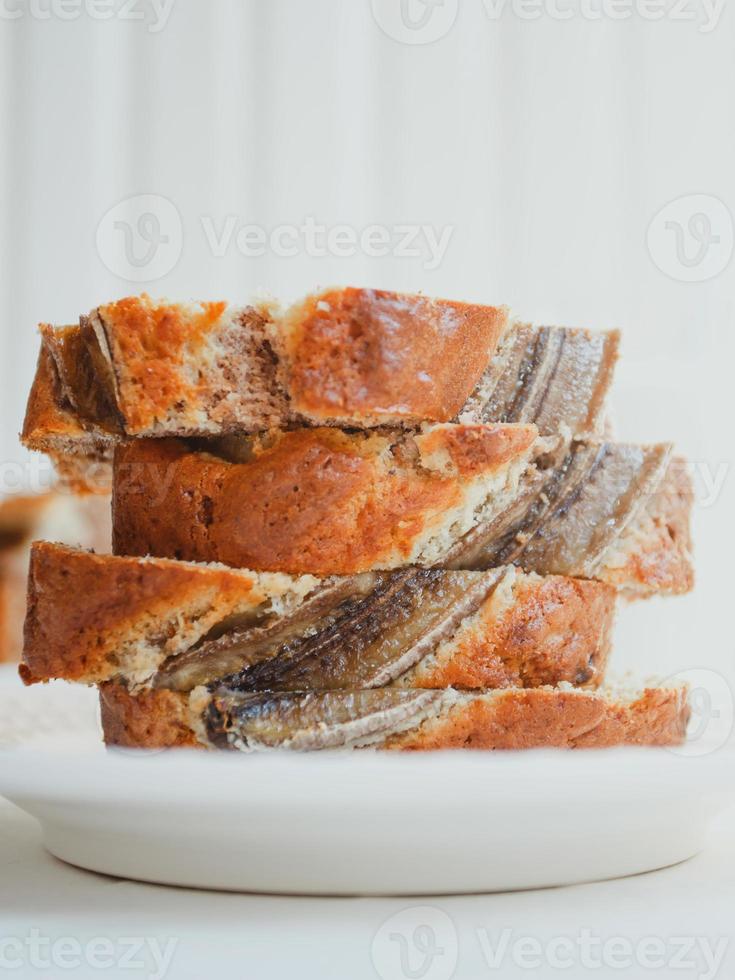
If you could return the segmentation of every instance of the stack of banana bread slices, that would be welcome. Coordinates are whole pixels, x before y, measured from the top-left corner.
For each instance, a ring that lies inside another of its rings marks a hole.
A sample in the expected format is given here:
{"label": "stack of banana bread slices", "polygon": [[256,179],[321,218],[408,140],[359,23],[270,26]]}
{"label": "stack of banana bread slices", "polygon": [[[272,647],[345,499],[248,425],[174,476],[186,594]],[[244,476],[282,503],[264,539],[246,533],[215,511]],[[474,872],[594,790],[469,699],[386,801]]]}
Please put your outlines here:
{"label": "stack of banana bread slices", "polygon": [[62,477],[81,490],[112,488],[113,556],[100,555],[47,542],[35,543],[31,560],[22,677],[27,684],[57,678],[99,686],[107,744],[152,748],[194,746],[242,751],[374,747],[392,749],[567,747],[678,743],[686,736],[687,691],[674,685],[621,693],[603,687],[616,598],[684,593],[692,587],[689,523],[692,493],[686,467],[667,446],[610,442],[605,433],[605,403],[617,356],[618,334],[522,324],[499,308],[363,289],[327,290],[283,311],[272,302],[239,308],[222,303],[172,304],[135,296],[97,308],[73,327],[41,326],[42,346],[23,433],[25,445],[53,456]]}

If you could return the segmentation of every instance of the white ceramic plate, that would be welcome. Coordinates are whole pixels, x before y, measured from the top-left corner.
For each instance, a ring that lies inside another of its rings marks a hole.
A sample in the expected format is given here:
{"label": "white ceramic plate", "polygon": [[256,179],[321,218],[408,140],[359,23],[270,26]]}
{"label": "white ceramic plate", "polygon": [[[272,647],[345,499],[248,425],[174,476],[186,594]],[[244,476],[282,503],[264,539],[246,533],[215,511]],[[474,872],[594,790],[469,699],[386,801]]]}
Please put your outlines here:
{"label": "white ceramic plate", "polygon": [[578,752],[458,753],[394,756],[375,753],[247,756],[190,752],[138,753],[105,751],[100,744],[93,692],[60,684],[22,690],[9,670],[0,675],[0,792],[41,821],[46,847],[59,858],[82,867],[114,875],[171,884],[234,890],[321,894],[432,894],[517,889],[617,877],[671,865],[696,854],[705,844],[707,822],[729,799],[725,789],[732,785],[732,753],[725,749],[695,758],[666,750],[638,749]]}

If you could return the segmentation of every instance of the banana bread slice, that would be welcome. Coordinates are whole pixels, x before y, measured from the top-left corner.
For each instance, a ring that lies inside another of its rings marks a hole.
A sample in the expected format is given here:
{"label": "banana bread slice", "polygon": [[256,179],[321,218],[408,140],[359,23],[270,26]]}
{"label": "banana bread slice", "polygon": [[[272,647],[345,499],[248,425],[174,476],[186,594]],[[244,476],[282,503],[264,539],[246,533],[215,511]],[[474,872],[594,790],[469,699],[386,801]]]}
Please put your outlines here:
{"label": "banana bread slice", "polygon": [[618,332],[595,333],[580,329],[509,324],[506,309],[365,289],[350,288],[320,292],[281,314],[272,303],[236,308],[223,303],[178,304],[152,301],[146,294],[97,307],[76,326],[56,328],[41,325],[42,350],[21,436],[26,447],[52,455],[64,475],[83,487],[87,468],[92,484],[103,488],[110,445],[122,437],[216,435],[255,432],[294,424],[339,425],[358,427],[452,421],[537,423],[542,433],[568,432],[576,436],[599,435],[618,350]]}
{"label": "banana bread slice", "polygon": [[374,688],[391,685],[409,688],[533,686],[565,682],[596,688],[602,681],[610,648],[616,591],[608,586],[560,577],[527,575],[512,567],[479,572],[412,569],[325,580],[273,575],[165,560],[101,556],[39,541],[32,554],[22,677],[28,683],[57,677],[91,683],[117,678],[133,690],[148,688],[185,692],[202,685],[226,681],[237,690]]}
{"label": "banana bread slice", "polygon": [[100,687],[101,716],[107,745],[157,749],[179,746],[242,751],[352,749],[367,747],[392,750],[578,748],[599,748],[625,745],[674,746],[684,742],[689,714],[686,688],[649,688],[634,694],[582,691],[569,687],[476,691],[387,689],[310,693],[242,693],[224,686],[212,691],[199,687],[188,695],[167,691],[148,691],[132,695],[121,683],[109,682]]}
{"label": "banana bread slice", "polygon": [[101,306],[81,318],[79,328],[42,329],[42,341],[54,360],[64,401],[83,419],[119,436],[201,435],[259,431],[284,426],[295,414],[320,421],[322,399],[331,407],[339,391],[340,413],[352,424],[451,419],[460,410],[486,368],[508,319],[505,309],[360,289],[343,289],[314,296],[282,316],[271,303],[236,308],[223,302],[183,303],[156,302],[144,294]]}
{"label": "banana bread slice", "polygon": [[693,497],[686,466],[671,458],[671,447],[536,440],[529,426],[428,426],[419,435],[402,432],[352,433],[330,428],[296,430],[265,439],[233,440],[231,445],[204,448],[173,440],[137,440],[116,449],[113,497],[113,550],[118,554],[155,555],[293,573],[349,574],[410,564],[480,570],[513,563],[528,571],[601,579],[632,595],[687,592],[693,584],[688,521]]}
{"label": "banana bread slice", "polygon": [[159,556],[195,561],[218,561],[228,565],[301,574],[344,575],[410,564],[433,564],[455,539],[475,527],[479,514],[490,508],[493,513],[515,496],[521,474],[528,465],[537,438],[534,426],[445,425],[430,426],[418,433],[395,430],[371,432],[321,428],[280,431],[259,437],[198,446],[175,440],[135,440],[117,447],[115,454],[113,504],[113,551],[118,554]]}

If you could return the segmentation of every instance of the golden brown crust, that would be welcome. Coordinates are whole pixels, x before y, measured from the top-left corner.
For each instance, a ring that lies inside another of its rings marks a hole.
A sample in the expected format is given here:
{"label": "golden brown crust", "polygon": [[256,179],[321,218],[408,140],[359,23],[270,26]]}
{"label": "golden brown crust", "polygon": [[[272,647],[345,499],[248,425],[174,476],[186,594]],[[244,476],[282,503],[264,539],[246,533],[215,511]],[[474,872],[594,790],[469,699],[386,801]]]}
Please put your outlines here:
{"label": "golden brown crust", "polygon": [[104,440],[111,444],[122,435],[174,435],[255,431],[284,424],[287,414],[287,399],[277,386],[275,355],[271,346],[269,313],[266,307],[231,308],[225,303],[175,304],[155,302],[144,294],[99,307],[76,326],[56,328],[41,324],[42,355],[28,409],[23,441],[31,448],[53,455],[58,463],[78,472],[84,456],[99,457],[99,444]]}
{"label": "golden brown crust", "polygon": [[347,288],[326,291],[308,298],[287,312],[283,320],[283,342],[287,362],[286,381],[294,410],[315,421],[340,421],[345,423],[381,421],[448,421],[459,413],[484,370],[508,319],[505,309],[369,289]]}
{"label": "golden brown crust", "polygon": [[45,542],[33,543],[28,588],[28,605],[21,676],[26,684],[62,677],[68,680],[101,681],[113,676],[118,668],[117,660],[129,645],[149,646],[162,660],[177,643],[189,641],[189,645],[229,614],[253,607],[263,599],[254,575],[229,569],[200,567],[165,561],[143,563],[134,559],[116,559]]}
{"label": "golden brown crust", "polygon": [[[409,731],[388,737],[378,748],[407,751],[459,749],[606,748],[625,745],[654,746],[675,746],[684,742],[689,715],[687,699],[684,689],[646,689],[632,702],[615,701],[597,693],[544,689],[508,689],[490,694],[467,695],[437,718],[430,718]],[[192,729],[187,697],[169,692],[147,692],[133,697],[122,686],[110,682],[101,689],[103,732],[107,744],[150,749],[198,745]]]}
{"label": "golden brown crust", "polygon": [[[409,562],[417,542],[442,524],[448,511],[461,505],[473,480],[489,480],[525,456],[535,439],[534,426],[440,426],[435,431],[397,443],[382,434],[352,435],[332,428],[302,429],[274,434],[270,439],[255,442],[249,462],[237,463],[193,450],[175,440],[137,441],[118,447],[115,457],[113,501],[113,549],[116,554],[140,555],[149,554],[195,561],[218,561],[231,566],[320,575],[342,575]],[[411,454],[426,454],[428,466],[421,466]]]}
{"label": "golden brown crust", "polygon": [[694,588],[694,574],[690,522],[694,496],[694,490],[688,464],[682,458],[673,458],[660,486],[650,498],[641,516],[621,537],[603,563],[602,579],[610,584],[624,591],[630,598],[643,597],[656,593],[685,594]]}
{"label": "golden brown crust", "polygon": [[100,307],[97,312],[102,321],[116,371],[118,408],[125,420],[126,431],[130,434],[148,431],[159,418],[165,418],[175,404],[196,402],[199,396],[198,383],[188,378],[184,365],[199,360],[210,335],[215,331],[227,307],[226,302],[203,302],[195,309],[178,304],[155,303],[145,294],[138,297],[128,297]]}
{"label": "golden brown crust", "polygon": [[615,590],[600,583],[553,576],[521,576],[504,607],[496,592],[486,602],[472,622],[460,631],[458,639],[443,656],[438,656],[432,664],[418,667],[410,676],[410,686],[431,689],[448,687],[467,688],[538,687],[566,682],[583,687],[597,688],[603,680],[611,646],[615,604]]}
{"label": "golden brown crust", "polygon": [[[28,449],[48,454],[54,463],[62,485],[73,492],[106,494],[110,492],[113,436],[95,425],[81,421],[81,417],[64,398],[63,387],[51,349],[49,330],[53,334],[60,333],[42,324],[41,329],[43,340],[36,371],[27,405],[21,440]],[[78,328],[65,328],[72,332]]]}
{"label": "golden brown crust", "polygon": [[51,353],[45,343],[41,346],[36,371],[28,400],[21,438],[24,445],[31,449],[43,452],[48,452],[55,439],[71,439],[83,437],[86,433],[75,413],[68,408],[64,407],[60,389],[60,383]]}
{"label": "golden brown crust", "polygon": [[95,375],[125,434],[131,436],[200,435],[259,431],[283,425],[288,417],[288,401],[278,382],[270,310],[266,304],[237,308],[220,301],[184,304],[157,302],[144,294],[99,307],[81,321]]}
{"label": "golden brown crust", "polygon": [[391,737],[385,747],[398,750],[471,749],[522,749],[542,747],[577,748],[600,748],[628,745],[666,746],[679,744],[684,740],[689,714],[686,698],[681,690],[647,689],[632,703],[614,701],[598,696],[546,689],[513,690],[499,692],[495,697],[473,699],[454,708],[445,716],[427,722],[415,730]]}
{"label": "golden brown crust", "polygon": [[167,691],[146,691],[132,697],[124,686],[109,681],[99,687],[102,725],[106,744],[119,747],[158,749],[177,747],[201,747],[189,724],[187,698]]}

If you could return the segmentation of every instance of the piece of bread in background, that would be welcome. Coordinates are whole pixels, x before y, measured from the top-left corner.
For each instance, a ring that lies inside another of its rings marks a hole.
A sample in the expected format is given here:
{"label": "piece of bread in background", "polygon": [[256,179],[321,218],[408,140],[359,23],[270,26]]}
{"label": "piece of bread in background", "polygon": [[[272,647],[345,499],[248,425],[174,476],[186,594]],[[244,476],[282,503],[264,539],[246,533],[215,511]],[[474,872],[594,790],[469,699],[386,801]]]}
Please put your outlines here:
{"label": "piece of bread in background", "polygon": [[23,642],[23,626],[26,610],[27,581],[31,541],[38,539],[51,539],[107,553],[110,549],[110,497],[98,495],[77,496],[50,492],[45,494],[11,496],[0,500],[0,661],[16,661],[20,658]]}

